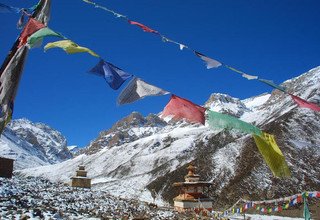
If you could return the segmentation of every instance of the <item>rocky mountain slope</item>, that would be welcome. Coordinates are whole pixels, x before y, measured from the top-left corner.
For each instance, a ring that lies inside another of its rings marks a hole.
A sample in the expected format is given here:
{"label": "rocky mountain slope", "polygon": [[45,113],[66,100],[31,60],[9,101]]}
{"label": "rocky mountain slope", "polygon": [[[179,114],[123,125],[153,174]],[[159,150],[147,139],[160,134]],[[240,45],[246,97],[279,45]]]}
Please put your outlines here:
{"label": "rocky mountain slope", "polygon": [[[80,163],[85,165],[96,189],[101,189],[107,191],[111,194],[124,197],[133,197],[160,203],[170,203],[177,192],[172,186],[172,182],[183,181],[188,163],[194,162],[202,179],[214,183],[211,192],[215,208],[223,208],[233,203],[241,197],[249,199],[268,199],[296,193],[306,190],[320,190],[320,134],[320,114],[311,110],[297,107],[289,96],[279,91],[274,91],[270,94],[264,94],[244,100],[240,100],[223,94],[213,94],[205,105],[215,110],[236,116],[243,120],[254,124],[263,130],[276,136],[277,142],[284,154],[293,176],[287,179],[281,179],[273,177],[258,151],[251,136],[235,131],[220,130],[197,124],[190,124],[184,121],[174,122],[165,122],[157,116],[152,116],[153,123],[149,123],[147,118],[135,113],[120,121],[109,130],[101,133],[80,155],[73,159],[58,164],[19,171],[20,175],[31,175],[44,177],[54,181],[68,181]],[[298,77],[287,81],[282,84],[292,93],[315,103],[320,103],[320,66]]]}
{"label": "rocky mountain slope", "polygon": [[18,169],[50,164],[61,162],[72,157],[71,153],[67,148],[67,142],[60,132],[57,131],[42,123],[33,123],[26,119],[18,119],[12,121],[5,129],[0,139],[0,156],[15,159],[15,168]]}

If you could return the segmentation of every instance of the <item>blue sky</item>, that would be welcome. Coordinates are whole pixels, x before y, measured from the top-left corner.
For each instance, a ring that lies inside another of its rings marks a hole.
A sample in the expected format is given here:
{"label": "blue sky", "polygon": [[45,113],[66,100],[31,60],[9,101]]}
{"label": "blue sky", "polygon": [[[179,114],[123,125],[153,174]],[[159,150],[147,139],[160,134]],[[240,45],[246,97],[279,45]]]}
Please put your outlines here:
{"label": "blue sky", "polygon": [[[280,83],[320,65],[320,12],[320,0],[244,0],[240,1],[230,0],[165,0],[161,1],[149,0],[126,1],[112,0],[94,1],[127,16],[132,20],[140,22],[158,31],[167,37],[190,46],[200,52],[252,75],[256,75]],[[177,45],[162,42],[157,36],[142,31],[137,27],[129,24],[100,9],[94,7],[79,0],[65,1],[53,0],[49,27],[77,43],[93,50],[108,61],[148,82],[201,105],[208,99],[211,93],[225,93],[241,99],[272,91],[270,87],[254,80],[249,81],[224,67],[207,70],[203,62],[188,50],[180,51]],[[15,103],[14,119],[24,117],[36,122],[43,122],[60,131],[67,139],[69,145],[84,146],[97,137],[100,131],[109,129],[115,122],[134,111],[138,111],[144,115],[161,112],[171,96],[149,97],[129,105],[117,106],[116,99],[122,88],[117,91],[112,90],[102,79],[86,72],[100,61],[88,54],[67,55],[63,50],[53,49],[43,52],[43,47],[30,50]],[[18,14],[0,14],[2,20],[0,28],[0,60],[4,59],[20,31],[16,29]],[[2,3],[18,7],[27,7],[35,4],[37,0],[1,0]],[[46,38],[44,44],[59,39]]]}

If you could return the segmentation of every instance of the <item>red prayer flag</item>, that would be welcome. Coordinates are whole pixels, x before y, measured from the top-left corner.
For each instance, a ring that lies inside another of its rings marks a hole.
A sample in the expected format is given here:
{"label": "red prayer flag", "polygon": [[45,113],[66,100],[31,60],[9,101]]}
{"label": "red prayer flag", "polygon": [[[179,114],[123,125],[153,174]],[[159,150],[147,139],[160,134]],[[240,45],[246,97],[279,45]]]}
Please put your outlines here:
{"label": "red prayer flag", "polygon": [[19,49],[22,45],[26,44],[28,37],[40,29],[44,28],[45,26],[45,25],[31,17],[30,17],[28,22],[24,28],[19,38],[19,42],[20,40],[18,47]]}
{"label": "red prayer flag", "polygon": [[173,119],[186,119],[191,122],[198,122],[202,124],[205,124],[205,113],[206,109],[187,100],[179,97],[175,95],[172,95],[170,100],[168,104],[165,107],[162,114],[162,117],[169,116],[174,116]]}
{"label": "red prayer flag", "polygon": [[317,192],[316,197],[319,198],[320,198],[320,192]]}
{"label": "red prayer flag", "polygon": [[147,32],[154,33],[158,34],[158,31],[156,31],[140,23],[134,21],[128,20],[129,23],[133,25],[135,25],[141,28],[142,30],[143,28],[143,31]]}
{"label": "red prayer flag", "polygon": [[301,203],[302,201],[302,195],[298,195],[297,198],[297,203]]}
{"label": "red prayer flag", "polygon": [[295,102],[301,107],[307,108],[311,109],[315,111],[320,111],[320,107],[313,103],[311,103],[299,97],[295,96],[291,94],[290,95]]}
{"label": "red prayer flag", "polygon": [[282,206],[279,205],[278,208],[278,212],[281,212],[282,210]]}

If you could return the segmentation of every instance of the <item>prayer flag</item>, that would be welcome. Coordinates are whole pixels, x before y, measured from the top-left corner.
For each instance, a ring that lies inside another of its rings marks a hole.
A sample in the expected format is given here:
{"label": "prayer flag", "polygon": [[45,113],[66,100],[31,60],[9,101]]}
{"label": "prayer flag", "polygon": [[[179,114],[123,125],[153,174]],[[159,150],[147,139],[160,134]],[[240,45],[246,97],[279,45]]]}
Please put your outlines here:
{"label": "prayer flag", "polygon": [[168,104],[165,107],[162,113],[161,117],[172,116],[173,116],[173,119],[177,120],[181,119],[185,119],[190,122],[197,122],[203,124],[205,124],[205,113],[206,109],[200,106],[195,104],[188,100],[179,97],[175,95],[172,95],[170,100]]}
{"label": "prayer flag", "polygon": [[[3,63],[0,69],[0,134],[1,134],[5,126],[10,120],[13,112],[14,100],[17,93],[18,89],[19,82],[22,75],[24,65],[28,52],[28,48],[23,44],[21,44],[29,35],[33,29],[37,29],[39,21],[40,21],[46,24],[48,20],[48,16],[50,9],[50,0],[41,0],[33,15],[32,16],[36,19],[30,18],[29,22],[29,27],[25,27],[25,28],[21,34],[19,39],[17,39]],[[37,19],[38,21],[34,20]]]}
{"label": "prayer flag", "polygon": [[180,50],[184,50],[182,49],[186,48],[186,46],[182,44],[179,44]]}
{"label": "prayer flag", "polygon": [[281,177],[289,177],[291,174],[284,157],[275,140],[273,135],[268,134],[264,132],[263,131],[261,135],[253,135],[254,139],[259,150],[265,161],[271,170],[274,176]]}
{"label": "prayer flag", "polygon": [[149,84],[140,79],[141,78],[134,77],[123,90],[118,97],[117,101],[118,105],[128,104],[134,102],[147,96],[157,96],[169,94],[169,92],[155,86]]}
{"label": "prayer flag", "polygon": [[249,80],[258,79],[258,76],[254,76],[247,74],[243,73],[245,74],[242,74],[242,78],[243,77]]}
{"label": "prayer flag", "polygon": [[260,135],[262,134],[262,131],[258,128],[257,127],[243,121],[242,121],[235,117],[229,115],[216,112],[209,110],[208,111],[208,123],[210,127],[214,128],[231,129],[235,129],[241,131],[245,133]]}
{"label": "prayer flag", "polygon": [[215,60],[204,55],[196,51],[194,53],[199,57],[206,63],[207,69],[216,68],[222,65],[221,63],[216,60]]}
{"label": "prayer flag", "polygon": [[306,108],[313,109],[311,110],[318,111],[319,113],[320,109],[320,106],[317,105],[313,103],[311,103],[299,97],[295,96],[291,94],[290,95],[291,97],[296,103],[297,104],[301,107]]}
{"label": "prayer flag", "polygon": [[309,210],[307,202],[306,197],[303,198],[304,202],[304,205],[303,216],[305,220],[310,220],[311,219],[311,215]]}
{"label": "prayer flag", "polygon": [[135,25],[141,28],[143,31],[153,33],[158,34],[158,31],[156,31],[142,24],[135,21],[128,20],[129,23],[133,25]]}
{"label": "prayer flag", "polygon": [[122,84],[129,78],[133,76],[134,75],[125,72],[119,68],[110,63],[107,62],[101,59],[97,65],[88,72],[90,72],[100,76],[104,77],[107,82],[112,89],[116,90],[121,87]]}
{"label": "prayer flag", "polygon": [[45,51],[52,48],[58,47],[64,50],[67,54],[71,54],[78,53],[87,52],[93,56],[98,57],[100,56],[88,48],[79,46],[79,45],[74,42],[70,40],[60,40],[62,41],[51,42],[53,43],[48,43],[44,48]]}
{"label": "prayer flag", "polygon": [[22,11],[22,13],[17,23],[17,29],[22,29],[24,25],[25,21],[25,19],[26,15],[24,11]]}
{"label": "prayer flag", "polygon": [[225,67],[233,71],[242,75],[242,77],[243,77],[249,80],[258,79],[258,76],[254,76],[244,73],[244,72],[237,69],[233,67],[229,66],[225,64],[224,65]]}
{"label": "prayer flag", "polygon": [[0,120],[0,131],[2,132],[7,123],[11,120],[12,115],[13,111],[14,100],[17,92],[18,86],[22,73],[28,50],[26,46],[21,46],[16,52],[9,62],[4,70],[1,74],[0,81],[0,106],[2,110]]}
{"label": "prayer flag", "polygon": [[55,32],[49,28],[47,27],[46,27],[39,30],[33,34],[28,38],[27,43],[30,47],[31,48],[33,48],[38,42],[42,42],[43,38],[49,36],[54,36],[62,38],[64,37],[60,34]]}
{"label": "prayer flag", "polygon": [[94,3],[88,0],[82,0],[85,2],[90,4],[94,4],[95,5]]}
{"label": "prayer flag", "polygon": [[31,17],[30,17],[28,22],[24,28],[19,38],[20,42],[18,46],[19,47],[20,47],[28,42],[27,41],[28,37],[40,29],[45,27],[46,26],[42,23]]}
{"label": "prayer flag", "polygon": [[260,81],[274,88],[286,93],[287,92],[285,87],[283,87],[274,83],[273,81],[269,80],[261,79],[257,79]]}
{"label": "prayer flag", "polygon": [[302,195],[298,195],[297,198],[297,203],[301,203],[302,201]]}

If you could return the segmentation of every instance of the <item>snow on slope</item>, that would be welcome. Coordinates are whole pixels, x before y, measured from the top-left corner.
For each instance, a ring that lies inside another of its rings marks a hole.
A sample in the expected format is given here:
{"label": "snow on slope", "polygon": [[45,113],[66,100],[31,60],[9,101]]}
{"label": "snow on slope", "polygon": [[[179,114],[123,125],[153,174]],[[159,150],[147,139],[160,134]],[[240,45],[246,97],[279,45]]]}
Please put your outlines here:
{"label": "snow on slope", "polygon": [[63,161],[68,158],[71,158],[71,154],[66,147],[66,139],[61,134],[61,133],[41,123],[33,123],[26,119],[20,119],[16,120],[13,120],[5,129],[0,138],[0,156],[13,159],[15,160],[14,165],[14,169],[21,169],[50,164]]}
{"label": "snow on slope", "polygon": [[77,166],[83,163],[88,171],[88,174],[96,188],[105,190],[114,195],[133,197],[139,198],[148,201],[153,201],[152,197],[149,191],[145,190],[146,183],[152,181],[153,176],[152,172],[160,166],[169,166],[165,172],[171,172],[181,165],[176,159],[183,152],[192,151],[196,139],[201,139],[208,134],[213,132],[205,126],[187,126],[183,123],[176,127],[166,128],[156,134],[143,138],[133,142],[124,144],[119,146],[115,146],[110,149],[106,148],[92,155],[81,155],[73,159],[57,164],[20,171],[25,175],[30,175],[41,176],[53,181],[61,181],[68,182],[75,173]]}
{"label": "snow on slope", "polygon": [[29,143],[22,139],[21,139],[13,134],[12,131],[6,128],[1,136],[0,141],[0,156],[7,158],[13,159],[15,160],[14,165],[14,169],[21,169],[45,165],[49,164],[44,154]]}
{"label": "snow on slope", "polygon": [[270,98],[271,94],[266,93],[258,96],[253,97],[243,100],[242,101],[248,109],[253,110],[254,110],[262,105]]}
{"label": "snow on slope", "polygon": [[26,119],[16,119],[18,120],[13,120],[9,123],[8,128],[12,130],[15,134],[17,136],[27,141],[31,144],[38,147],[42,151],[44,152],[50,163],[56,163],[72,157],[70,153],[67,148],[67,142],[65,137],[58,131],[42,123],[33,123]]}
{"label": "snow on slope", "polygon": [[[255,106],[255,110],[253,111],[245,112],[240,118],[240,119],[253,124],[257,125],[261,125],[269,123],[273,121],[279,117],[289,112],[297,107],[297,105],[288,94],[284,94],[284,93],[277,90],[274,90],[271,95],[266,102],[262,102],[262,105]],[[302,98],[320,105],[320,66],[319,66],[295,78],[288,80],[280,85],[287,88],[288,92],[301,97]]]}

